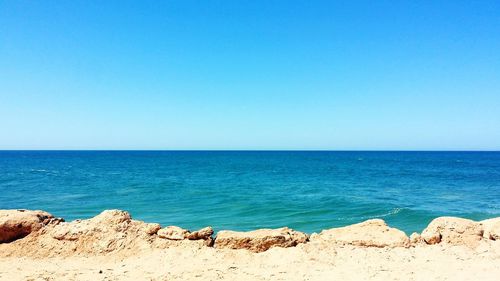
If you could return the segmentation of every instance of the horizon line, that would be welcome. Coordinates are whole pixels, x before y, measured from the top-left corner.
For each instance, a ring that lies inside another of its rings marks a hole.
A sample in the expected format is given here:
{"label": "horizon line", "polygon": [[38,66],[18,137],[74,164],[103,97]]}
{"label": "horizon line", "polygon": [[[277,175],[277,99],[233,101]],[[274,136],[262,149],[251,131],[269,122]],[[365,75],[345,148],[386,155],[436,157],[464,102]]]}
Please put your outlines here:
{"label": "horizon line", "polygon": [[500,150],[464,149],[0,149],[0,152],[6,152],[13,151],[11,152],[32,151],[32,152],[39,151],[41,152],[45,151],[50,152],[50,151],[57,152],[99,152],[128,152],[126,151],[133,152],[500,152]]}

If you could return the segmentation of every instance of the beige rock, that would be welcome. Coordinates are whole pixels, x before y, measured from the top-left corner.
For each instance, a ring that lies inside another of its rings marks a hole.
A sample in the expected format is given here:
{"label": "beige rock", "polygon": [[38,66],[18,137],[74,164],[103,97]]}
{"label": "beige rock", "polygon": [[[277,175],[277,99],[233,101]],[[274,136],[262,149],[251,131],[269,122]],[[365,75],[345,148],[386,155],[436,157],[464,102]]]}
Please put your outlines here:
{"label": "beige rock", "polygon": [[160,224],[156,223],[147,223],[144,228],[145,232],[149,235],[152,235],[157,234],[157,233],[161,228]]}
{"label": "beige rock", "polygon": [[334,243],[368,247],[410,247],[410,240],[404,232],[394,228],[389,227],[382,219],[372,219],[364,222],[344,227],[330,229],[328,230],[324,230],[319,234],[314,237],[311,241],[318,239],[330,241]]}
{"label": "beige rock", "polygon": [[205,240],[211,238],[214,232],[212,228],[210,227],[206,227],[196,231],[192,232],[187,235],[187,238],[191,240]]}
{"label": "beige rock", "polygon": [[424,242],[423,241],[423,240],[420,234],[419,234],[415,232],[410,235],[410,243],[414,245],[417,244]]}
{"label": "beige rock", "polygon": [[17,239],[25,237],[31,233],[40,229],[55,219],[51,214],[43,211],[19,210],[0,210],[0,243],[10,242]]}
{"label": "beige rock", "polygon": [[70,222],[62,222],[58,224],[50,224],[38,231],[36,236],[31,235],[21,240],[15,241],[16,247],[11,249],[5,249],[6,253],[11,250],[11,255],[40,256],[59,256],[82,255],[92,254],[93,255],[101,255],[117,251],[124,252],[138,252],[146,249],[150,249],[153,242],[156,238],[156,235],[151,235],[159,228],[158,224],[150,224],[140,221],[132,220],[128,212],[117,210],[107,210],[92,218],[83,220],[77,220]]}
{"label": "beige rock", "polygon": [[163,238],[171,240],[181,240],[185,239],[189,235],[189,231],[185,229],[175,226],[167,226],[167,227],[160,229],[157,233],[160,238]]}
{"label": "beige rock", "polygon": [[320,237],[318,233],[315,232],[313,233],[309,236],[309,240],[315,240],[320,239]]}
{"label": "beige rock", "polygon": [[215,239],[210,236],[211,237],[206,238],[208,239],[200,240],[196,240],[199,241],[203,241],[203,244],[208,247],[213,247],[214,245]]}
{"label": "beige rock", "polygon": [[308,240],[308,236],[304,233],[292,230],[286,227],[276,229],[261,229],[253,231],[244,232],[230,231],[219,231],[215,239],[215,247],[218,248],[243,249],[247,249],[254,252],[262,252],[267,250],[272,247],[293,247],[300,243],[304,243]]}
{"label": "beige rock", "polygon": [[466,245],[470,247],[476,247],[481,239],[483,234],[483,227],[481,223],[466,219],[453,217],[441,217],[434,219],[422,233],[421,236],[427,244],[446,243],[456,245]]}
{"label": "beige rock", "polygon": [[77,240],[81,237],[85,238],[98,235],[99,234],[108,234],[121,232],[126,230],[131,220],[130,214],[124,211],[116,210],[105,210],[100,214],[88,220],[76,220],[72,222],[61,223],[54,228],[51,233],[52,237],[59,240],[67,240],[72,241]]}
{"label": "beige rock", "polygon": [[421,237],[426,243],[432,245],[432,244],[436,244],[441,242],[441,236],[440,231],[439,231],[435,229],[433,230],[431,230],[423,231]]}
{"label": "beige rock", "polygon": [[494,240],[500,240],[500,217],[496,217],[498,218],[494,218],[481,221],[482,226],[483,224],[484,230],[483,237],[487,239]]}

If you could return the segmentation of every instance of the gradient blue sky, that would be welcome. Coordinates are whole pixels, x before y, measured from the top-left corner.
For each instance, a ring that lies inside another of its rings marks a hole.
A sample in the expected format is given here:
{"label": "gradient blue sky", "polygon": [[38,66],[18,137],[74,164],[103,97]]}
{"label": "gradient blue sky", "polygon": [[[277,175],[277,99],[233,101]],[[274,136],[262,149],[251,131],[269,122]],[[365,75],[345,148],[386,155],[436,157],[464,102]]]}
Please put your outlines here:
{"label": "gradient blue sky", "polygon": [[121,1],[0,1],[0,149],[323,149],[500,150],[500,1],[149,1]]}

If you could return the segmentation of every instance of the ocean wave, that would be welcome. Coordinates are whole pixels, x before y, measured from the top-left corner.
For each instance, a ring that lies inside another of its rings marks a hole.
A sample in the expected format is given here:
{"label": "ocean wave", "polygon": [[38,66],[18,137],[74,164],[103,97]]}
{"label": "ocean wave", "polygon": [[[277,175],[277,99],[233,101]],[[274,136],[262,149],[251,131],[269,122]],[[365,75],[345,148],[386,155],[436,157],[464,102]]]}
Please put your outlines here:
{"label": "ocean wave", "polygon": [[404,210],[404,208],[395,208],[385,213],[374,215],[362,216],[358,216],[343,218],[338,218],[335,220],[346,221],[363,220],[374,219],[384,217],[392,216],[397,214]]}
{"label": "ocean wave", "polygon": [[32,169],[29,171],[34,172],[50,172],[48,170],[42,169]]}
{"label": "ocean wave", "polygon": [[58,196],[53,197],[54,200],[70,200],[86,198],[91,196],[88,194],[63,194]]}
{"label": "ocean wave", "polygon": [[54,170],[38,169],[30,169],[30,172],[37,173],[55,174],[59,174],[59,171],[58,170]]}

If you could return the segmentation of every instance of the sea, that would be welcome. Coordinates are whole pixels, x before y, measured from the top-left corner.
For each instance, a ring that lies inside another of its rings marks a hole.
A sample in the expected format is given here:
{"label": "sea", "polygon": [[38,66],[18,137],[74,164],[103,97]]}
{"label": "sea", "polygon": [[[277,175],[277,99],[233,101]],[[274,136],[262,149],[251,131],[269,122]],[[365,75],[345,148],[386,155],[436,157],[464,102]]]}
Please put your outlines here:
{"label": "sea", "polygon": [[38,209],[45,210],[68,221],[92,217],[107,209],[121,209],[130,212],[134,219],[192,229],[212,226],[216,230],[226,229],[243,231],[261,228],[275,228],[285,226],[309,233],[352,224],[370,219],[379,218],[409,234],[422,231],[431,220],[440,216],[455,216],[478,220],[500,216],[500,152],[354,151],[0,151],[0,209]]}

